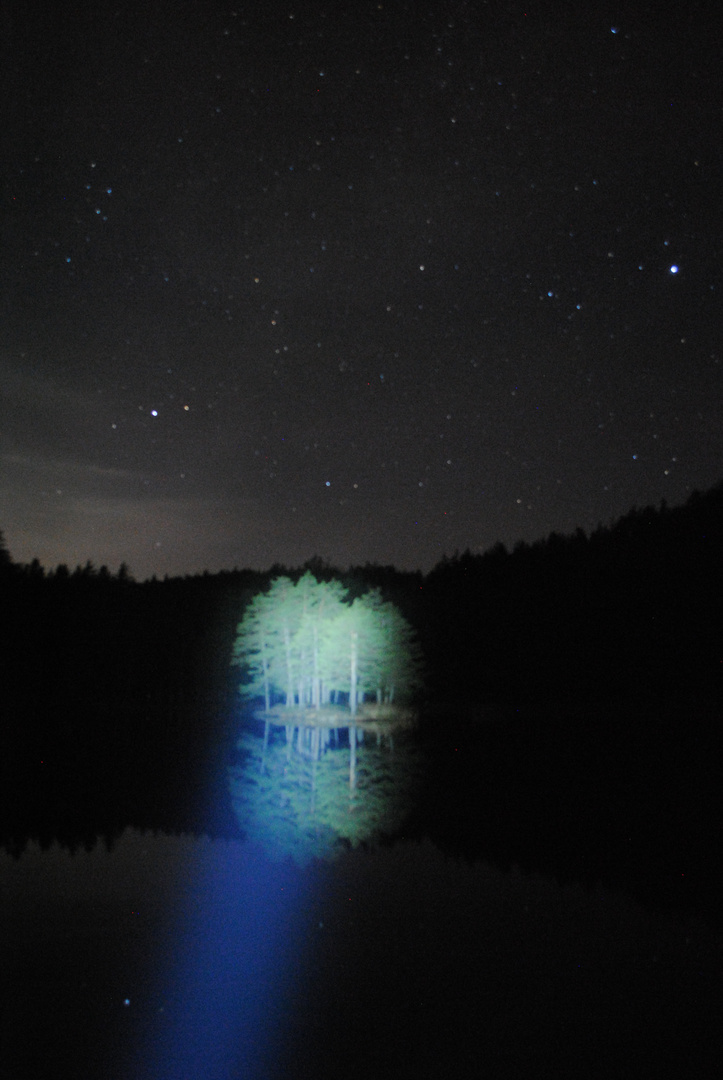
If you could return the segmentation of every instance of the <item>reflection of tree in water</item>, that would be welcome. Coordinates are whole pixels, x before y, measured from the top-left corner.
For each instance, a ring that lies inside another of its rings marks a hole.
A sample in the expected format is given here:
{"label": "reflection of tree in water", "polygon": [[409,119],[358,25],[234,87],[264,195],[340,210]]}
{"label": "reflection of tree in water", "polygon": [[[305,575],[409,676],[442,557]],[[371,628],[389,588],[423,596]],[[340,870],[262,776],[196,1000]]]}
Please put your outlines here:
{"label": "reflection of tree in water", "polygon": [[349,847],[397,833],[413,806],[418,781],[421,775],[421,755],[414,739],[407,734],[397,738],[393,749],[386,743],[367,738],[358,755],[356,788],[349,790],[349,745],[330,746],[319,761],[293,751],[289,756],[286,737],[281,730],[271,734],[264,754],[262,737],[245,730],[237,744],[242,756],[242,764],[229,770],[229,783],[233,808],[246,839],[261,846],[272,856],[282,858],[288,856],[303,864],[315,857],[327,858]]}

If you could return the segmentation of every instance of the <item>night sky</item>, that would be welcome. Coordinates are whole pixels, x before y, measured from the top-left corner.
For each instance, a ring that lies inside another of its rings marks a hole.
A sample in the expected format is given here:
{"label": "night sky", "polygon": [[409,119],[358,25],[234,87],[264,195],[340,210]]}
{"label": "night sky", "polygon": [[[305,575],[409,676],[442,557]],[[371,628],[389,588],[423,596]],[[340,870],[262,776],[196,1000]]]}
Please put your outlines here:
{"label": "night sky", "polygon": [[128,565],[135,577],[300,563],[316,554],[343,568],[369,561],[428,571],[442,556],[608,524],[635,505],[677,504],[723,479],[721,339],[721,21],[703,5],[414,2],[196,2],[28,4],[0,3],[2,224],[0,274],[0,528],[16,562]]}

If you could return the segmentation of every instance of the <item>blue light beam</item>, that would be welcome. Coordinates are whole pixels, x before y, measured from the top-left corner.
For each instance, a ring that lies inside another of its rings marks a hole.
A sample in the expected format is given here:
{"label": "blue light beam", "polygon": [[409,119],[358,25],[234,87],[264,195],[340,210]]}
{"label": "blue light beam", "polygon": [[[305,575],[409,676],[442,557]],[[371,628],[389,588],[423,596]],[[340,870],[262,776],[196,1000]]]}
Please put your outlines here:
{"label": "blue light beam", "polygon": [[310,875],[289,863],[275,863],[238,842],[198,842],[204,845],[197,864],[188,869],[189,884],[183,897],[174,940],[170,940],[158,997],[162,1004],[156,1012],[152,1028],[127,1074],[139,1080],[249,1080],[276,1075],[286,1055],[283,1035],[303,971],[301,922]]}

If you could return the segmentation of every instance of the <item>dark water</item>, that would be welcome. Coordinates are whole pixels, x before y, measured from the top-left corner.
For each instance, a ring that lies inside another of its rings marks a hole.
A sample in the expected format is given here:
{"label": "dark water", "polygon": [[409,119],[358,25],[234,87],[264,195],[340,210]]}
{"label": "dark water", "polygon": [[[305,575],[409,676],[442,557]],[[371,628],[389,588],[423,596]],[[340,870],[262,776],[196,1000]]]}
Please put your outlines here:
{"label": "dark water", "polygon": [[244,1077],[348,1077],[529,1076],[541,1068],[557,1076],[613,1076],[623,1065],[628,1075],[653,1075],[679,1063],[682,1075],[707,1075],[710,1058],[721,1049],[723,943],[719,933],[700,920],[651,915],[620,895],[559,886],[545,879],[443,857],[430,842],[399,844],[389,851],[348,853],[332,866],[298,868],[270,860],[242,843],[127,832],[110,853],[102,848],[75,854],[30,846],[20,859],[0,857],[0,906],[2,993],[2,1074],[15,1080],[74,1077],[84,1080],[227,1080]]}

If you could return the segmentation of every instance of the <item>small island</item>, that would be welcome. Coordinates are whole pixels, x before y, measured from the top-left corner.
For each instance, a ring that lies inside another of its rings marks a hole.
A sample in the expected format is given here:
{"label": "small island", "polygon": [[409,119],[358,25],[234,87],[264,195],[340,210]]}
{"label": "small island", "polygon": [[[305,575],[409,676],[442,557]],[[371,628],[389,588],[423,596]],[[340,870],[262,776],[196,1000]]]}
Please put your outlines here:
{"label": "small island", "polygon": [[[422,687],[421,653],[412,629],[396,607],[376,589],[350,599],[339,581],[318,581],[309,570],[296,581],[288,577],[274,578],[266,592],[257,594],[249,604],[239,624],[231,663],[242,668],[241,696],[247,703],[247,717],[263,727],[263,738],[252,736],[247,727],[237,746],[245,756],[245,768],[232,770],[232,794],[242,828],[248,826],[249,794],[264,790],[266,813],[273,802],[270,779],[298,809],[298,789],[292,798],[290,788],[307,790],[305,817],[312,817],[319,811],[319,783],[329,789],[325,805],[336,808],[326,824],[343,835],[346,826],[338,820],[341,813],[345,819],[366,801],[378,802],[381,789],[388,793],[390,782],[389,764],[378,759],[370,771],[384,777],[376,786],[373,780],[359,793],[359,749],[366,741],[378,752],[385,747],[393,756],[396,733],[414,730],[418,718],[413,699]],[[339,754],[348,747],[348,785],[345,805],[341,799]],[[284,729],[284,764],[280,764],[278,740],[272,733]],[[377,822],[384,816],[377,805],[371,817]]]}

